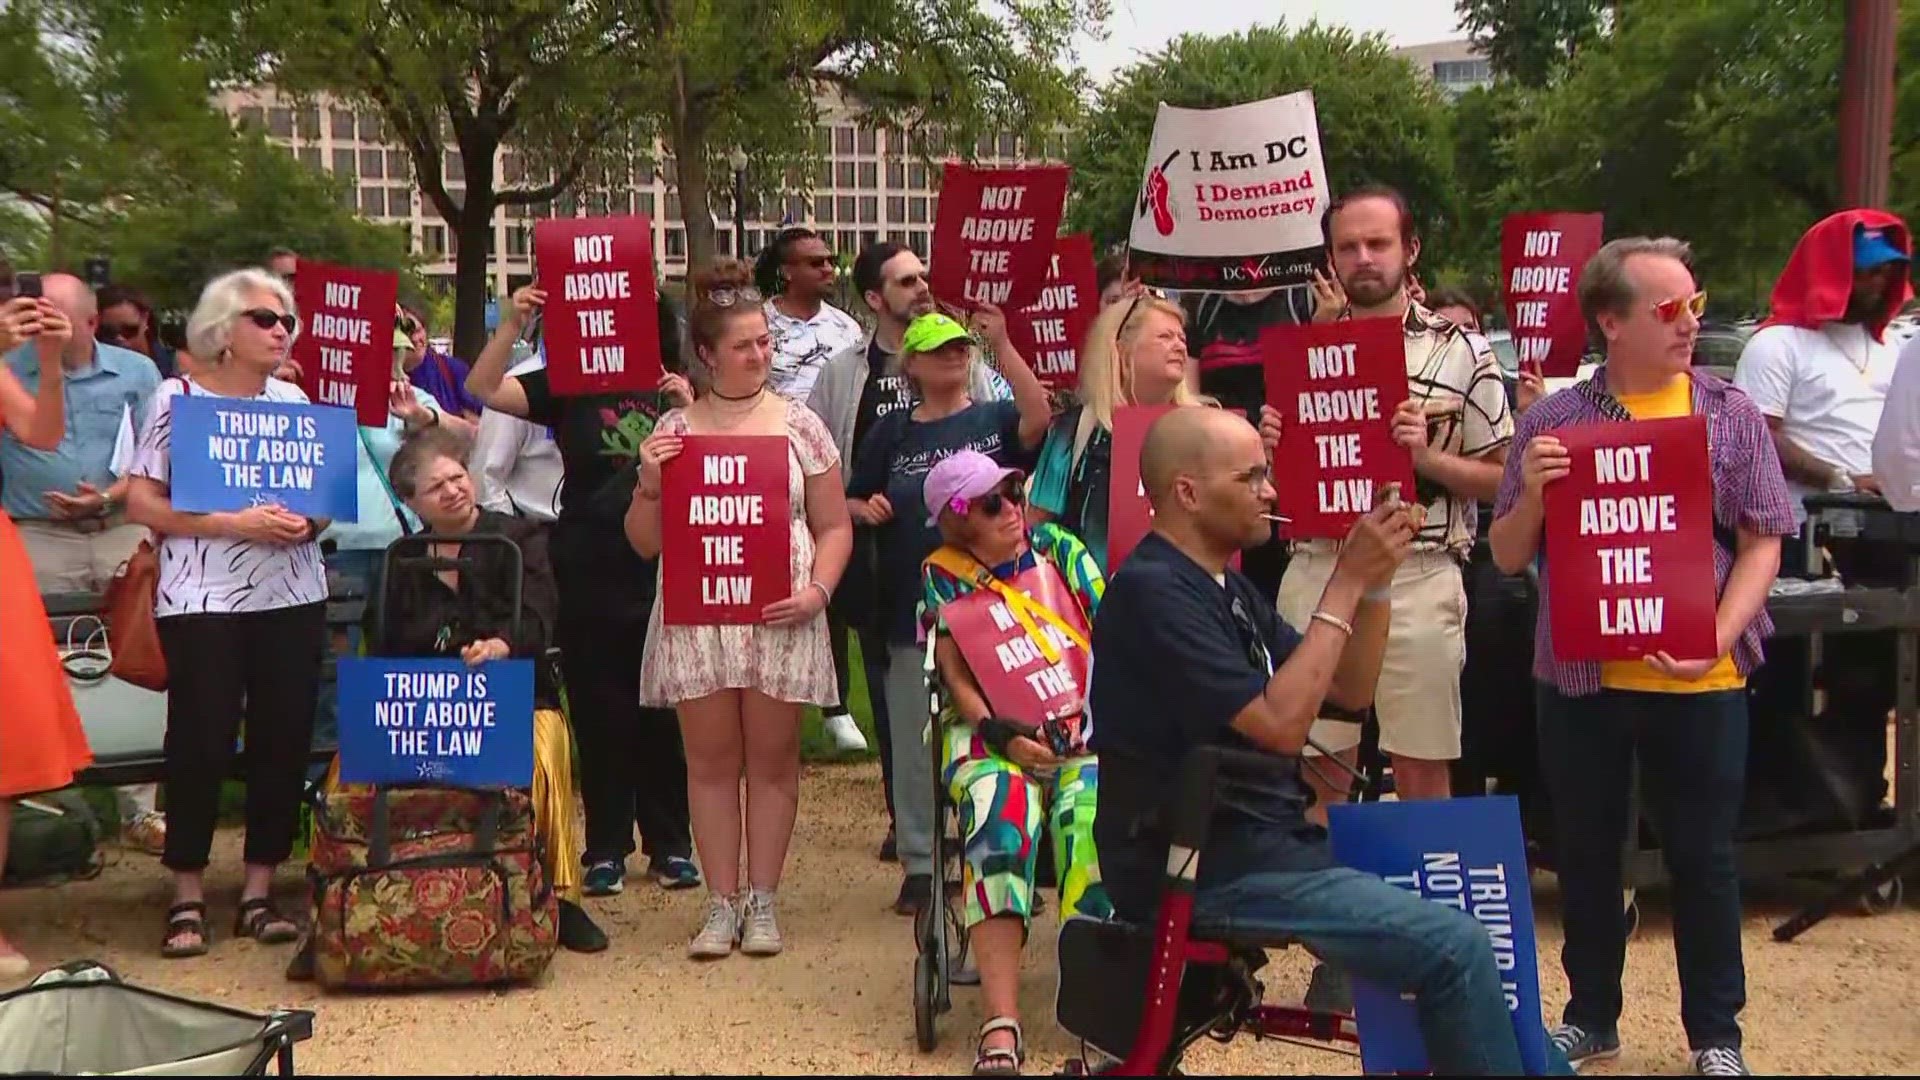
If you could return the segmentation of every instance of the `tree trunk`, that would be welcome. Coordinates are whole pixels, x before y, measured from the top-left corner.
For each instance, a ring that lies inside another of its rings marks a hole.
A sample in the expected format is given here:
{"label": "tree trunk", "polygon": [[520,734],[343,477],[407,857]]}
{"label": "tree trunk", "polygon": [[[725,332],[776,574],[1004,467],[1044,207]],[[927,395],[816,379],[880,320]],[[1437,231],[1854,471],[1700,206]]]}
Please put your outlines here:
{"label": "tree trunk", "polygon": [[678,190],[687,243],[687,263],[689,271],[710,264],[717,254],[707,172],[707,145],[710,121],[703,108],[691,100],[687,91],[683,61],[676,61],[680,66],[676,72],[675,86],[670,100],[668,142],[676,162]]}
{"label": "tree trunk", "polygon": [[464,194],[458,222],[448,222],[457,237],[455,284],[455,313],[452,337],[454,354],[470,363],[477,358],[488,337],[485,321],[485,304],[493,293],[488,244],[493,225],[493,193],[490,184],[480,190],[469,186]]}

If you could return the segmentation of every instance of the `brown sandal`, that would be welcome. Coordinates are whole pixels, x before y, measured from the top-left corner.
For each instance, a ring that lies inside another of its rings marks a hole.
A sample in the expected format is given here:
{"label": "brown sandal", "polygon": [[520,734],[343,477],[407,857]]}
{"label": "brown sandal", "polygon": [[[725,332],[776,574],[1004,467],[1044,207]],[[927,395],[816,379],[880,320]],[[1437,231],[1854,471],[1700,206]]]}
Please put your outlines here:
{"label": "brown sandal", "polygon": [[234,932],[238,936],[246,936],[261,944],[279,944],[297,940],[301,934],[298,925],[275,909],[270,899],[265,896],[242,900],[237,911]]}
{"label": "brown sandal", "polygon": [[[167,910],[161,952],[162,957],[171,959],[201,956],[208,952],[209,938],[206,923],[207,905],[202,901],[185,901],[174,904]],[[179,939],[186,939],[188,944],[174,944]]]}

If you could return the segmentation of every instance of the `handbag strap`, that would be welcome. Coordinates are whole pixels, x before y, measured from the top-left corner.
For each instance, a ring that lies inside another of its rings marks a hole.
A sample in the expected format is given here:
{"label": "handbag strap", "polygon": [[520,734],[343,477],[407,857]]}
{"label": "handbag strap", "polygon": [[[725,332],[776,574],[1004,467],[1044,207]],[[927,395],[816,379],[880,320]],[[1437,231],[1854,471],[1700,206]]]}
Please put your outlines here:
{"label": "handbag strap", "polygon": [[375,464],[375,472],[388,499],[390,507],[398,522],[403,536],[411,536],[413,532],[401,503],[384,470],[378,468],[378,460],[369,441],[364,427],[356,426],[356,430],[362,446],[365,450],[371,462]]}
{"label": "handbag strap", "polygon": [[1035,615],[1052,625],[1083,651],[1089,650],[1088,642],[1079,630],[1043,603],[1015,589],[993,576],[990,570],[969,554],[944,545],[927,558],[927,562],[963,580],[971,581],[978,587],[992,590],[1000,596],[1050,664],[1059,661],[1059,653],[1049,638],[1041,633],[1034,620]]}

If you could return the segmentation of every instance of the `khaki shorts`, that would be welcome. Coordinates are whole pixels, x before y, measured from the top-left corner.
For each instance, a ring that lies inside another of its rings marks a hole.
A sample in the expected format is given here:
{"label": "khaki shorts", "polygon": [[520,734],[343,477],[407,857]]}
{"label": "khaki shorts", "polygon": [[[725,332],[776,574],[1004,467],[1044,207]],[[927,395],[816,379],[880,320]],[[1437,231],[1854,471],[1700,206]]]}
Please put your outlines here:
{"label": "khaki shorts", "polygon": [[[1465,658],[1466,599],[1460,566],[1443,551],[1415,552],[1401,565],[1393,581],[1390,630],[1375,696],[1382,752],[1423,760],[1450,761],[1460,757],[1462,719],[1460,677]],[[1279,616],[1297,629],[1306,627],[1333,570],[1337,555],[1330,545],[1297,548],[1289,561],[1278,595]],[[1359,745],[1361,724],[1321,718],[1312,726],[1311,739],[1334,753]]]}

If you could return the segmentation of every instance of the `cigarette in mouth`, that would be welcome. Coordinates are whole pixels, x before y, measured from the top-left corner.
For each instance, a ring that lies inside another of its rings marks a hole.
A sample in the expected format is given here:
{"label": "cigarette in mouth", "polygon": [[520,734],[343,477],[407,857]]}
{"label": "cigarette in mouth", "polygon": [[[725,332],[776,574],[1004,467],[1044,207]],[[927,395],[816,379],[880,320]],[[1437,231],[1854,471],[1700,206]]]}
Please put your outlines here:
{"label": "cigarette in mouth", "polygon": [[1271,514],[1262,514],[1261,517],[1270,521],[1286,523],[1290,523],[1291,517],[1282,516]]}

